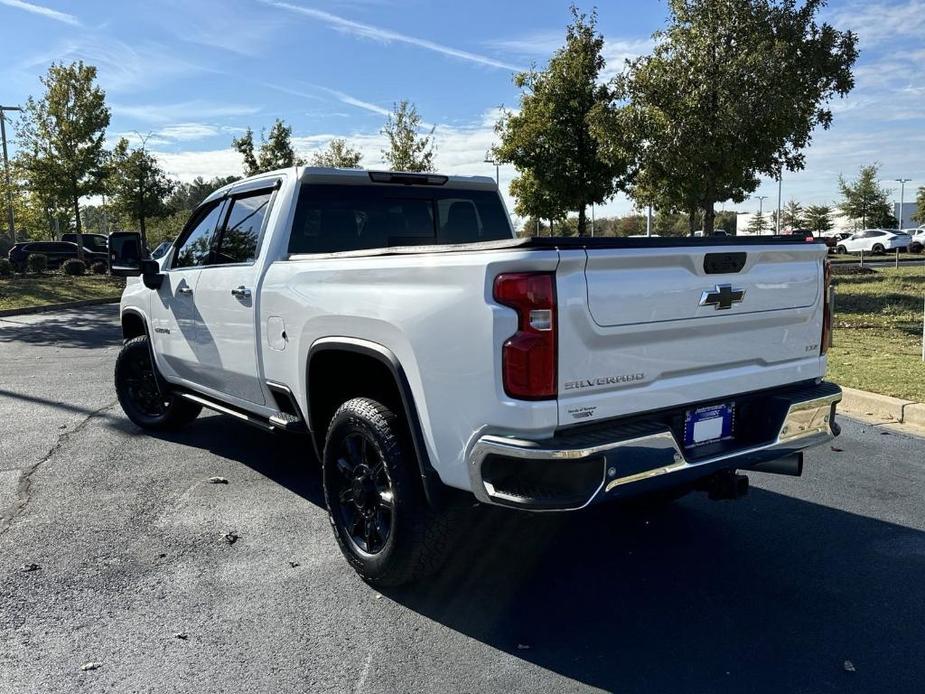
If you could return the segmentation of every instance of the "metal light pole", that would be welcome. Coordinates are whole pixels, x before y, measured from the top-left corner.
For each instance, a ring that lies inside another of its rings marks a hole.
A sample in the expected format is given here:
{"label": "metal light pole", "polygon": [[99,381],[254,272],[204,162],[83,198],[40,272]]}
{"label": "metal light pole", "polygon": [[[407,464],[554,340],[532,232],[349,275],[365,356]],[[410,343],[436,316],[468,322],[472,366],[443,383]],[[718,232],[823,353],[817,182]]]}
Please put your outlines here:
{"label": "metal light pole", "polygon": [[484,159],[484,163],[491,164],[495,165],[496,173],[496,186],[500,187],[499,176],[499,163],[493,158],[486,154],[486,158]]}
{"label": "metal light pole", "polygon": [[903,219],[904,197],[904,184],[913,180],[909,178],[898,178],[893,180],[901,183],[901,197],[898,222],[898,230],[903,230]]}
{"label": "metal light pole", "polygon": [[776,234],[780,236],[781,226],[781,219],[782,187],[782,173],[781,173],[778,180],[779,184],[778,191],[778,202],[777,206],[776,229]]}
{"label": "metal light pole", "polygon": [[5,123],[5,111],[21,111],[21,108],[13,106],[0,106],[0,139],[2,139],[2,150],[4,162],[5,174],[5,180],[7,192],[7,214],[8,232],[14,245],[17,242],[14,222],[14,218],[12,188],[7,146]]}
{"label": "metal light pole", "polygon": [[[759,217],[763,216],[763,200],[767,198],[767,195],[762,195],[760,196],[751,196],[755,199],[759,199]],[[762,233],[759,229],[758,234]]]}

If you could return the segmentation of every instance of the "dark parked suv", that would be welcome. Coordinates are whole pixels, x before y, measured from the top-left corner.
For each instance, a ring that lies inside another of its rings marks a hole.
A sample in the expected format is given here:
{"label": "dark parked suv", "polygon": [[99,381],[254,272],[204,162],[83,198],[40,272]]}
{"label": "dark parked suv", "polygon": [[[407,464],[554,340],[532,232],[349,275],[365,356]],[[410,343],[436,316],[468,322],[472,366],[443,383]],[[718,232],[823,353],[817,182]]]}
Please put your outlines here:
{"label": "dark parked suv", "polygon": [[[47,256],[48,269],[57,269],[67,260],[78,257],[78,247],[76,243],[63,241],[38,241],[15,244],[10,250],[7,257],[18,271],[22,272],[27,269],[27,259],[30,254],[41,254]],[[108,263],[108,254],[97,252],[84,248],[84,260],[89,265],[97,261],[102,261]]]}
{"label": "dark parked suv", "polygon": [[[84,233],[82,236],[84,248],[96,253],[103,253],[108,254],[108,238],[106,235],[93,233]],[[62,241],[78,243],[78,235],[75,233],[64,233],[61,238]]]}

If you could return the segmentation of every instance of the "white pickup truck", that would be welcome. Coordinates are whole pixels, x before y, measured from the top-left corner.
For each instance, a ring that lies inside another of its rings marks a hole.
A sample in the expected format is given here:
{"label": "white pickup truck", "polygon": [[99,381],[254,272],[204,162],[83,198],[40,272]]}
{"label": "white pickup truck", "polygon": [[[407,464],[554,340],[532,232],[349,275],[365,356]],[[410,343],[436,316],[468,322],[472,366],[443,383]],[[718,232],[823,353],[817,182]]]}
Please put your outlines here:
{"label": "white pickup truck", "polygon": [[736,470],[800,474],[803,449],[828,441],[839,432],[833,416],[842,391],[824,380],[831,322],[825,245],[798,238],[515,238],[502,200],[491,178],[294,167],[243,180],[217,191],[200,205],[168,252],[158,260],[146,258],[136,233],[114,233],[109,241],[113,273],[130,276],[120,309],[125,344],[115,366],[115,386],[126,415],[141,428],[160,429],[186,424],[205,406],[266,429],[306,433],[322,466],[325,498],[337,541],[352,566],[370,583],[394,584],[425,576],[439,566],[462,508],[480,502],[533,511],[570,510],[641,495],[663,498],[698,489],[722,499],[744,494],[748,479]]}

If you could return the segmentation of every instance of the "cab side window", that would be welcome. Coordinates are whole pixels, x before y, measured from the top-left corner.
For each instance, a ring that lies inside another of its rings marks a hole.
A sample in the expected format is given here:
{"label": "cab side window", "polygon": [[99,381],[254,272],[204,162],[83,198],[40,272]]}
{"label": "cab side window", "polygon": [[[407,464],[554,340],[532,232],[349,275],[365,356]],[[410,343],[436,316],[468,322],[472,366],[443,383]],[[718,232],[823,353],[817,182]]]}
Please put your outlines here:
{"label": "cab side window", "polygon": [[176,252],[172,268],[182,268],[206,265],[209,261],[211,253],[215,231],[218,224],[223,206],[223,201],[214,202],[210,207],[205,207],[198,211],[191,220],[192,227],[188,232]]}
{"label": "cab side window", "polygon": [[230,208],[214,254],[209,264],[253,263],[257,257],[261,232],[268,212],[273,190],[260,190],[234,197],[230,201]]}

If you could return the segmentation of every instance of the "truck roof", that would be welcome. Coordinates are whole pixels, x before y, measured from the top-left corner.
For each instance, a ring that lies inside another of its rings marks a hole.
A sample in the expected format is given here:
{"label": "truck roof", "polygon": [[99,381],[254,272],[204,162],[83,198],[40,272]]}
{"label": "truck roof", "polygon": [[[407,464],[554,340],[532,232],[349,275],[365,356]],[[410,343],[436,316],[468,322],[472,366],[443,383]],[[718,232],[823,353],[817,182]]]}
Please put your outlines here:
{"label": "truck roof", "polygon": [[434,172],[426,173],[400,172],[369,169],[351,169],[302,166],[274,170],[238,180],[218,189],[204,199],[203,202],[222,197],[232,188],[248,182],[282,175],[295,173],[297,179],[304,183],[308,182],[347,185],[411,185],[448,186],[461,189],[496,190],[497,186],[493,178],[486,176],[468,176],[443,174]]}

